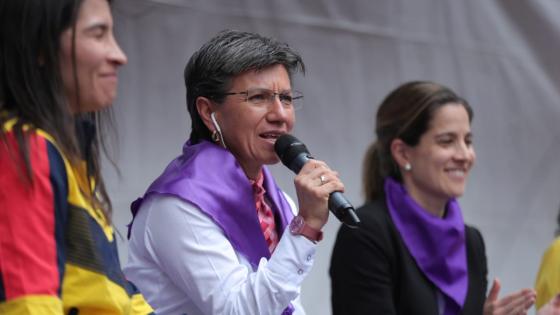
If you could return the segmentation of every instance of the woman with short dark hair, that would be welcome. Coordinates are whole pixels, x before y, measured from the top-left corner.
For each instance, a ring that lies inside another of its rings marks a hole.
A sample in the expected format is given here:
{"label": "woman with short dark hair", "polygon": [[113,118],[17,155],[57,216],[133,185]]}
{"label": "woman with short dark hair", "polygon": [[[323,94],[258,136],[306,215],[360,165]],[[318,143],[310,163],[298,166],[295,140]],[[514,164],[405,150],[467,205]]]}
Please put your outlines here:
{"label": "woman with short dark hair", "polygon": [[137,285],[158,314],[185,314],[194,315],[223,314],[305,314],[299,299],[301,283],[312,267],[317,242],[322,238],[321,230],[328,218],[327,202],[330,193],[344,189],[336,173],[322,161],[312,160],[304,165],[294,181],[300,210],[276,184],[266,165],[278,163],[279,159],[274,150],[276,139],[292,131],[295,121],[295,111],[302,95],[292,88],[291,74],[304,69],[301,57],[284,43],[253,33],[229,30],[220,33],[205,44],[190,58],[185,70],[188,109],[192,124],[191,136],[184,146],[183,151],[150,186],[142,198],[132,204],[134,219],[131,231],[129,258],[125,271],[130,280]]}

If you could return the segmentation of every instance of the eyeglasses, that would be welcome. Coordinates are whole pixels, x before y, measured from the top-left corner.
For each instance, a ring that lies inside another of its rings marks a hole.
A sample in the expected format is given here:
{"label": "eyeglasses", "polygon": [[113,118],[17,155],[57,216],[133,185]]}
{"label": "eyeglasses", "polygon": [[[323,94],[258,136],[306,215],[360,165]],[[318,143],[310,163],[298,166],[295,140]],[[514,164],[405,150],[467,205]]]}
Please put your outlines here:
{"label": "eyeglasses", "polygon": [[246,91],[224,93],[224,95],[241,95],[245,96],[244,101],[249,103],[259,108],[263,108],[268,106],[274,103],[276,97],[277,95],[280,101],[285,108],[292,108],[295,110],[301,109],[302,105],[303,94],[301,92],[295,91],[280,92],[278,93],[268,89],[250,89]]}

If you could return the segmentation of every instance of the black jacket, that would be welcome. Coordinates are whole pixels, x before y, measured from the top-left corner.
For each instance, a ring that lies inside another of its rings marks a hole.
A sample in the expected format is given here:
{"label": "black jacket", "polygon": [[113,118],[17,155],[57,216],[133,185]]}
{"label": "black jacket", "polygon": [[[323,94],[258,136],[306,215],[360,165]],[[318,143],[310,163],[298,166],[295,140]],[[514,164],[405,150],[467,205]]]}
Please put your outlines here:
{"label": "black jacket", "polygon": [[[405,315],[438,315],[436,288],[421,271],[406,247],[389,214],[384,200],[379,200],[365,205],[358,209],[357,213],[361,220],[361,226],[354,230],[344,226],[340,228],[333,251],[330,268],[333,315],[401,314]],[[480,233],[476,228],[465,226],[469,285],[462,315],[482,315],[487,287],[487,266],[484,243]]]}

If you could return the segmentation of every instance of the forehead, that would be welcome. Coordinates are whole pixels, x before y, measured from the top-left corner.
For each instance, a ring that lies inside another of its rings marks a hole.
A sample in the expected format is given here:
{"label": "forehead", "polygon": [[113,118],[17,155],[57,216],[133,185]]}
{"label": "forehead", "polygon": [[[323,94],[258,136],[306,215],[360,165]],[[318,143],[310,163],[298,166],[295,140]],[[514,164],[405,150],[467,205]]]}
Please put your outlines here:
{"label": "forehead", "polygon": [[436,110],[430,122],[429,132],[437,133],[444,132],[470,132],[470,124],[468,112],[462,104],[454,103],[451,103],[444,105]]}
{"label": "forehead", "polygon": [[112,23],[112,18],[108,0],[84,0],[81,5],[78,14],[77,25],[87,26],[88,24],[95,23]]}
{"label": "forehead", "polygon": [[284,66],[279,64],[256,70],[254,69],[246,71],[237,75],[232,78],[231,82],[232,88],[261,88],[274,89],[278,88],[285,89],[289,89],[291,84],[288,72]]}

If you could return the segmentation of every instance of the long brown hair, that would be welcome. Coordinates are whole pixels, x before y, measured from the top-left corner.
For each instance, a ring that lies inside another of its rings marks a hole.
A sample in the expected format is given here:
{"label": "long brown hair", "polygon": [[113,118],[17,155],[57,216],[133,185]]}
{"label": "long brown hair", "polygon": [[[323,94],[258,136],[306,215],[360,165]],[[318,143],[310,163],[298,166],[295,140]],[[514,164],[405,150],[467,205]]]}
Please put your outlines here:
{"label": "long brown hair", "polygon": [[[106,150],[101,132],[85,148],[80,142],[77,127],[82,121],[90,121],[96,130],[102,131],[105,125],[112,125],[111,120],[106,120],[106,114],[98,113],[89,113],[74,115],[70,110],[68,101],[64,93],[59,59],[60,53],[60,36],[66,30],[71,28],[73,33],[72,48],[75,87],[79,86],[77,79],[75,52],[75,28],[79,10],[84,0],[64,0],[48,1],[18,0],[18,1],[0,1],[0,126],[4,126],[7,121],[16,117],[17,121],[12,130],[18,145],[17,149],[8,146],[9,153],[22,158],[22,174],[29,184],[33,184],[28,138],[34,132],[34,128],[43,130],[51,136],[70,163],[76,165],[82,159],[86,161],[88,178],[92,178],[95,183],[94,187],[88,187],[88,193],[94,206],[101,208],[106,219],[110,221],[112,207],[100,171],[100,149]],[[6,130],[0,127],[0,140],[7,146]]]}
{"label": "long brown hair", "polygon": [[365,198],[369,201],[377,199],[383,196],[383,186],[385,177],[390,176],[402,182],[400,171],[392,156],[390,148],[392,141],[398,138],[410,146],[414,146],[418,144],[422,135],[427,131],[436,110],[449,103],[456,103],[462,105],[467,111],[471,122],[473,115],[472,109],[466,101],[458,96],[450,89],[437,83],[426,81],[413,81],[405,83],[394,90],[383,100],[377,112],[375,130],[377,138],[369,147],[365,156],[362,175]]}

